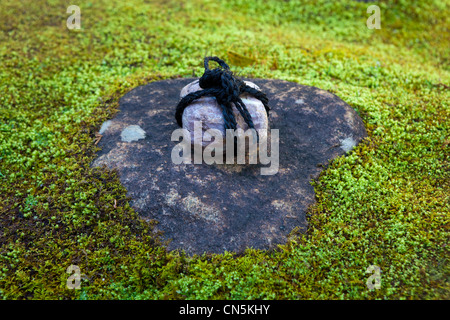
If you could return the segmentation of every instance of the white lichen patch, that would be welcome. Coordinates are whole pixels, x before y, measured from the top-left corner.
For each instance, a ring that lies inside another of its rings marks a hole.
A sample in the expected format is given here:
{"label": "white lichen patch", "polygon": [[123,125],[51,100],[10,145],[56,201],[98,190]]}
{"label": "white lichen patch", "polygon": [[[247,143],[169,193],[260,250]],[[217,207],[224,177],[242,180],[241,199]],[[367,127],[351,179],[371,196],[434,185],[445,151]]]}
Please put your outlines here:
{"label": "white lichen patch", "polygon": [[354,137],[348,137],[344,139],[341,139],[340,142],[340,148],[344,150],[345,152],[349,152],[351,150],[355,147],[357,143],[353,138]]}
{"label": "white lichen patch", "polygon": [[291,215],[294,214],[293,209],[293,204],[287,201],[281,200],[273,200],[271,203],[272,206],[277,210],[286,212]]}
{"label": "white lichen patch", "polygon": [[171,188],[169,192],[166,196],[166,203],[169,205],[175,205],[177,200],[179,200],[181,197],[178,193],[174,188]]}
{"label": "white lichen patch", "polygon": [[122,141],[126,142],[130,142],[139,140],[145,138],[145,132],[140,126],[136,125],[130,125],[125,128],[121,133],[121,137]]}
{"label": "white lichen patch", "polygon": [[183,205],[185,210],[189,212],[195,216],[199,217],[208,221],[216,223],[219,222],[219,218],[221,215],[219,210],[212,206],[207,205],[204,203],[197,197],[192,194],[190,194],[181,201]]}
{"label": "white lichen patch", "polygon": [[112,123],[112,121],[110,120],[106,120],[108,121],[103,122],[99,131],[99,134],[103,135],[110,126]]}

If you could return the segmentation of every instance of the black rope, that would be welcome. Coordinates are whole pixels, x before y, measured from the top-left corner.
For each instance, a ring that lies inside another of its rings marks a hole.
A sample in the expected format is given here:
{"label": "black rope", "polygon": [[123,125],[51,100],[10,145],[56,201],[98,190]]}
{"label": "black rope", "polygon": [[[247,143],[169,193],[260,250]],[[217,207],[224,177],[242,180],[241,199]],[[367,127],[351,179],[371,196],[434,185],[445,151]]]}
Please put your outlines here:
{"label": "black rope", "polygon": [[[249,128],[255,129],[251,116],[247,108],[239,96],[243,93],[247,93],[260,100],[263,104],[268,116],[270,109],[267,96],[262,92],[249,86],[243,81],[235,77],[226,63],[217,57],[205,57],[204,62],[205,72],[199,80],[199,84],[202,90],[190,93],[181,99],[176,108],[175,118],[179,126],[182,127],[182,116],[185,108],[190,105],[193,101],[203,96],[211,96],[215,97],[217,102],[221,108],[224,118],[224,128],[236,130],[237,126],[236,120],[232,111],[232,104],[234,104],[247,124]],[[221,68],[209,69],[209,60],[217,62]]]}

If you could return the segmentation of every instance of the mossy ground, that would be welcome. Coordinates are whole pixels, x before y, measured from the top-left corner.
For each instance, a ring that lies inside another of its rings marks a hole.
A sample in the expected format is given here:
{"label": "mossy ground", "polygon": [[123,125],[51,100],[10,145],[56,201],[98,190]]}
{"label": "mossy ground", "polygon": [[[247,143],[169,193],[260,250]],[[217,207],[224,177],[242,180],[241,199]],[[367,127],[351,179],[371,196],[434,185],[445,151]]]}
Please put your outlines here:
{"label": "mossy ground", "polygon": [[[381,30],[370,30],[366,26],[368,4],[355,1],[125,1],[80,1],[82,31],[66,29],[67,8],[73,1],[23,1],[3,0],[0,6],[0,297],[7,299],[319,299],[449,299],[449,169],[448,165],[449,125],[449,3],[445,1],[393,1],[377,3],[381,9]],[[96,153],[95,134],[104,120],[112,118],[118,107],[118,98],[132,88],[158,79],[202,74],[202,58],[206,55],[218,55],[244,76],[284,79],[319,87],[337,94],[361,114],[370,136],[348,155],[335,160],[314,183],[318,203],[310,209],[308,234],[296,236],[276,250],[266,251],[249,250],[241,256],[230,253],[189,257],[180,252],[168,252],[152,232],[152,225],[142,221],[129,205],[125,190],[114,171],[89,166]],[[78,265],[90,280],[82,280],[81,290],[68,290],[66,269],[72,264]],[[378,265],[381,269],[381,290],[370,291],[366,286],[368,265]]]}

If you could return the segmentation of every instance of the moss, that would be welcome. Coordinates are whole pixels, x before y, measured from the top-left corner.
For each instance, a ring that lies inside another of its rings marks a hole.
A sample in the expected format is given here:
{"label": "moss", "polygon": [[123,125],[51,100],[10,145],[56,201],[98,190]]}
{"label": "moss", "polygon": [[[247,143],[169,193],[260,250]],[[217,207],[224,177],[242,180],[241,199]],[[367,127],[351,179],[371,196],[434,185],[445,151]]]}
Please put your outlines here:
{"label": "moss", "polygon": [[[81,2],[82,31],[70,31],[65,27],[67,3],[62,1],[2,2],[0,40],[0,185],[0,296],[7,299],[399,299],[448,299],[448,198],[449,90],[448,50],[445,39],[448,29],[448,2],[419,1],[412,5],[403,1],[380,2],[382,30],[368,30],[365,25],[367,3],[330,1],[230,1]],[[207,54],[225,57],[243,76],[285,79],[323,88],[337,94],[360,113],[369,131],[369,137],[348,155],[334,160],[314,183],[318,203],[310,208],[308,233],[304,235],[293,234],[289,242],[272,251],[249,250],[243,255],[229,254],[188,257],[181,252],[167,252],[154,230],[154,224],[142,220],[132,208],[116,172],[103,168],[89,168],[97,150],[95,134],[104,120],[112,118],[118,109],[118,98],[134,87],[163,78],[202,75],[202,57]],[[86,276],[79,291],[66,289],[67,267],[76,264]],[[373,264],[381,266],[381,290],[368,291],[366,268]]]}

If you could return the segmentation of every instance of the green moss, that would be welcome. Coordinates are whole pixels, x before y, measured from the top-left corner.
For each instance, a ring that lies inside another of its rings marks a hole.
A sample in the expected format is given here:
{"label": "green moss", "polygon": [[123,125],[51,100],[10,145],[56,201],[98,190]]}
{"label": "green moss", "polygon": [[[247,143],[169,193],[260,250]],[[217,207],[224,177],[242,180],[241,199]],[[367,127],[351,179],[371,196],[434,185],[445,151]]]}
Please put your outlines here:
{"label": "green moss", "polygon": [[[448,3],[435,1],[381,3],[381,30],[369,30],[365,26],[367,3],[339,1],[230,1],[81,2],[82,31],[70,31],[65,27],[67,2],[62,1],[2,2],[0,36],[0,224],[0,296],[7,299],[400,299],[449,299],[448,228],[448,178],[449,110]],[[119,98],[134,87],[163,78],[201,75],[203,55],[217,55],[224,58],[243,76],[285,79],[323,88],[337,94],[360,113],[369,131],[369,137],[348,155],[334,160],[314,183],[318,203],[309,209],[309,231],[304,235],[293,234],[289,242],[272,251],[249,250],[243,255],[229,254],[188,257],[181,252],[167,252],[150,223],[140,219],[132,209],[116,172],[103,168],[89,168],[96,151],[95,134],[104,120],[112,118],[117,111]],[[68,290],[66,269],[72,264],[78,265],[85,276],[80,290]],[[373,264],[381,266],[381,290],[368,291],[366,268]]]}

